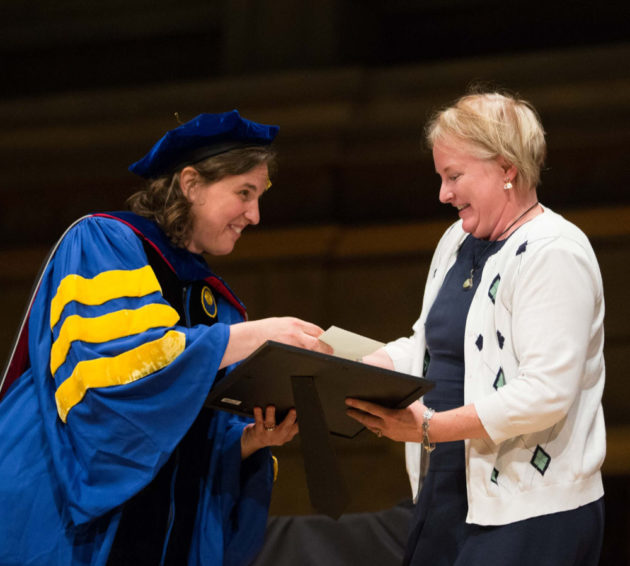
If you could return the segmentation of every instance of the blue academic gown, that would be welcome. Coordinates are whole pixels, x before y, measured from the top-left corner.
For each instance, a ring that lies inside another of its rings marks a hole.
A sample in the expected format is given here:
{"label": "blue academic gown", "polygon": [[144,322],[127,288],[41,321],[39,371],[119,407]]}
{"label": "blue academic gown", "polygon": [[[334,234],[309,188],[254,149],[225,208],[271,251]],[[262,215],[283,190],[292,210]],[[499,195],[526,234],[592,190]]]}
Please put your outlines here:
{"label": "blue academic gown", "polygon": [[[80,220],[64,235],[43,274],[28,316],[28,367],[14,380],[0,404],[0,565],[106,565],[126,503],[153,481],[194,423],[215,380],[229,337],[229,325],[243,320],[244,308],[219,278],[213,275],[201,257],[172,246],[155,224],[130,213],[118,213],[112,217],[97,214]],[[188,561],[188,565],[246,565],[262,545],[273,478],[271,455],[266,448],[241,462],[240,437],[249,420],[223,412],[213,412],[203,433],[211,452],[198,488],[198,500]],[[167,301],[146,253],[149,245],[181,281],[202,285],[202,308],[220,321],[210,325],[186,321],[190,310],[185,292],[177,310]]]}

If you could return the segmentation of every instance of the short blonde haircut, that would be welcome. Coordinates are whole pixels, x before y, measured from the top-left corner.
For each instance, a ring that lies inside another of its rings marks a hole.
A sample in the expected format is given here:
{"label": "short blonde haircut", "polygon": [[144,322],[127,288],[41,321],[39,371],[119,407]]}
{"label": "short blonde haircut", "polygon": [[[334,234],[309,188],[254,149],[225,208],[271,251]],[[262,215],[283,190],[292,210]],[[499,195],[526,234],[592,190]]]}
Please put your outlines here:
{"label": "short blonde haircut", "polygon": [[451,106],[435,113],[426,126],[426,139],[431,150],[437,142],[465,144],[474,156],[480,159],[494,159],[501,157],[518,169],[515,185],[518,189],[526,189],[536,187],[540,182],[540,174],[546,155],[545,133],[537,112],[529,102],[512,95],[496,92],[470,93],[460,98]]}

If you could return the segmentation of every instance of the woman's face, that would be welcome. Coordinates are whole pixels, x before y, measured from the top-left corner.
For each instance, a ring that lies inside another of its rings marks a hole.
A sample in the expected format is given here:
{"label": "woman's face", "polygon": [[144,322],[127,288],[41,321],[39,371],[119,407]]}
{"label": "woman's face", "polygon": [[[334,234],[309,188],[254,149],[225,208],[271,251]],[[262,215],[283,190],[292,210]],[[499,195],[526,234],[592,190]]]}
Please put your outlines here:
{"label": "woman's face", "polygon": [[459,216],[463,223],[463,230],[479,239],[496,239],[503,228],[503,223],[509,207],[510,195],[503,187],[507,178],[514,179],[513,167],[503,165],[501,159],[484,160],[473,156],[465,145],[453,143],[436,142],[433,149],[434,162],[436,171],[441,178],[439,198],[442,203],[447,203],[457,208]]}
{"label": "woman's face", "polygon": [[225,177],[215,182],[203,184],[193,169],[189,167],[184,169],[181,176],[182,189],[191,203],[191,210],[193,225],[191,237],[186,247],[193,253],[207,253],[213,255],[225,255],[231,252],[242,231],[250,224],[257,225],[260,219],[259,200],[268,185],[268,169],[266,164],[262,164],[243,174]]}

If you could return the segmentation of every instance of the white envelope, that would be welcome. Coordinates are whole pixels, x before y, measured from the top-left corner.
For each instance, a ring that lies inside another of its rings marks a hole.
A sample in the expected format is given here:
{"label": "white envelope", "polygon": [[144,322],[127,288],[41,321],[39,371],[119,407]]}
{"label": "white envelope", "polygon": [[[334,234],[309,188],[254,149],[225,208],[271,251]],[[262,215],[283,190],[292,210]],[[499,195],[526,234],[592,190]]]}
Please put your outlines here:
{"label": "white envelope", "polygon": [[323,334],[319,336],[319,340],[331,346],[334,350],[333,355],[343,358],[356,361],[384,346],[384,343],[357,334],[331,325]]}

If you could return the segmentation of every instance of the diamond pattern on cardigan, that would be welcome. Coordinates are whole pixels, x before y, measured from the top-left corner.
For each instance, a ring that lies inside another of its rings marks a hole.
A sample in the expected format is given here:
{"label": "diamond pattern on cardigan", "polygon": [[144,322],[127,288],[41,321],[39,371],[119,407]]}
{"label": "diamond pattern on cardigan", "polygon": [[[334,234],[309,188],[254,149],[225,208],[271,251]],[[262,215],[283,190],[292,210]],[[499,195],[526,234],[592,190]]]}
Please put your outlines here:
{"label": "diamond pattern on cardigan", "polygon": [[525,252],[527,247],[527,241],[525,241],[525,242],[521,244],[517,250],[515,255],[519,255]]}
{"label": "diamond pattern on cardigan", "polygon": [[493,387],[497,390],[501,387],[502,387],[506,384],[505,375],[502,368],[500,367],[493,384]]}
{"label": "diamond pattern on cardigan", "polygon": [[491,475],[490,481],[498,485],[498,481],[499,471],[495,468],[493,468]]}
{"label": "diamond pattern on cardigan", "polygon": [[480,352],[483,348],[483,337],[480,333],[475,343],[475,344]]}
{"label": "diamond pattern on cardigan", "polygon": [[488,291],[488,295],[494,305],[496,297],[498,289],[498,288],[501,278],[499,274],[497,274],[493,280],[490,286]]}
{"label": "diamond pattern on cardigan", "polygon": [[497,335],[497,337],[499,348],[502,349],[505,341],[505,339],[504,337],[498,329],[496,333]]}
{"label": "diamond pattern on cardigan", "polygon": [[428,349],[429,348],[425,349],[425,353],[423,361],[423,376],[427,376],[428,370],[430,363],[430,354]]}
{"label": "diamond pattern on cardigan", "polygon": [[544,475],[551,461],[551,457],[544,450],[544,449],[538,444],[530,462],[533,467],[542,475]]}

